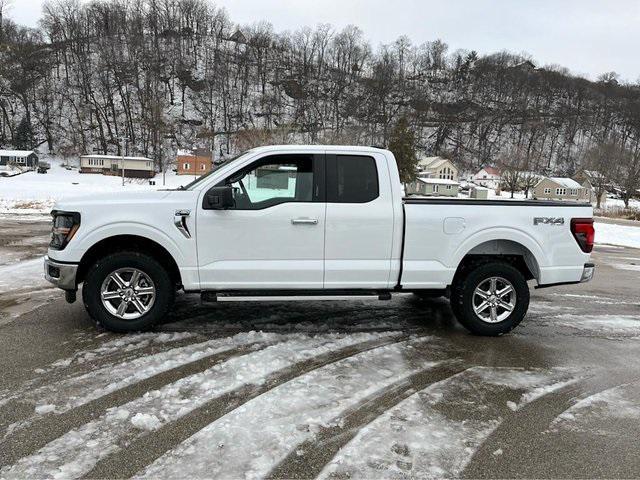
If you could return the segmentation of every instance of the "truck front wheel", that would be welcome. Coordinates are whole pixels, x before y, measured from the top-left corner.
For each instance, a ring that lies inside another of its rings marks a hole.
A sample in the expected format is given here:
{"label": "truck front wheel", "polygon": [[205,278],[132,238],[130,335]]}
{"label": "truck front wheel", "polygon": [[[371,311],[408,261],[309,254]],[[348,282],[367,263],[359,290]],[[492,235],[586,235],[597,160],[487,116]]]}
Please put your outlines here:
{"label": "truck front wheel", "polygon": [[521,322],[527,312],[529,304],[529,289],[524,275],[517,269],[508,263],[499,261],[483,263],[469,269],[465,272],[463,276],[455,281],[451,293],[451,300],[452,310],[462,325],[474,334],[488,336],[497,336],[509,332]]}
{"label": "truck front wheel", "polygon": [[141,331],[150,329],[168,313],[174,301],[174,287],[169,274],[159,261],[150,256],[136,252],[116,252],[97,260],[87,273],[82,290],[84,304],[90,316],[108,330],[119,332]]}

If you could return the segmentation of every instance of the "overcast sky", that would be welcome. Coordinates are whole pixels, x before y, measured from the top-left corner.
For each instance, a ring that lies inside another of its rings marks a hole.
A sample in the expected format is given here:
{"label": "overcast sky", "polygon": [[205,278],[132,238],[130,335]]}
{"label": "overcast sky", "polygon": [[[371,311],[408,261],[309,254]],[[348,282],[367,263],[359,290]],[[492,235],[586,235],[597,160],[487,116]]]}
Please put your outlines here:
{"label": "overcast sky", "polygon": [[[404,33],[417,43],[440,38],[454,50],[459,48],[474,49],[484,54],[505,49],[516,53],[527,52],[541,65],[558,64],[568,67],[573,72],[593,79],[602,72],[617,71],[622,79],[635,82],[640,79],[640,0],[217,0],[215,4],[226,8],[234,22],[245,24],[265,20],[273,24],[277,31],[292,30],[304,25],[314,26],[318,23],[329,23],[339,28],[349,24],[358,25],[374,46],[392,41]],[[36,27],[43,0],[14,0],[9,14],[16,22]]]}

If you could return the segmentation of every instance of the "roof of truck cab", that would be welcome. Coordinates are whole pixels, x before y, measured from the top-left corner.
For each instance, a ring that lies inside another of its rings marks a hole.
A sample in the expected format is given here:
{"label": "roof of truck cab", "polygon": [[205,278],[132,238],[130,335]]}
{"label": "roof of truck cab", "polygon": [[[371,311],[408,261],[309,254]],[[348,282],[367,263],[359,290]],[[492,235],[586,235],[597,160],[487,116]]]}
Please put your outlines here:
{"label": "roof of truck cab", "polygon": [[306,152],[330,151],[359,152],[368,152],[372,153],[381,152],[388,152],[388,150],[382,149],[377,147],[363,146],[328,145],[327,145],[272,145],[257,147],[250,150],[253,152],[285,151]]}

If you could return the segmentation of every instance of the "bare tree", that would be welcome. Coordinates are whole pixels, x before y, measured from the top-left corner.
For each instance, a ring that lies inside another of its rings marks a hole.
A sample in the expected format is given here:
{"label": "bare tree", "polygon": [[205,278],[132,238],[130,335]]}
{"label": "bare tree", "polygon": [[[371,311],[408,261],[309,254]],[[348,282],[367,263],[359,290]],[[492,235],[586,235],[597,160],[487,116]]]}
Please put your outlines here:
{"label": "bare tree", "polygon": [[623,187],[623,200],[627,210],[629,207],[630,199],[639,195],[640,193],[640,147],[638,141],[631,147],[624,150],[623,149],[621,168],[620,182]]}
{"label": "bare tree", "polygon": [[4,29],[4,22],[7,11],[9,11],[13,4],[13,0],[0,0],[0,42],[4,42],[4,37],[3,33]]}
{"label": "bare tree", "polygon": [[592,147],[585,153],[583,161],[583,170],[587,178],[593,187],[596,198],[596,208],[601,209],[601,199],[606,193],[608,189],[619,175],[621,162],[624,152],[612,141],[605,141]]}

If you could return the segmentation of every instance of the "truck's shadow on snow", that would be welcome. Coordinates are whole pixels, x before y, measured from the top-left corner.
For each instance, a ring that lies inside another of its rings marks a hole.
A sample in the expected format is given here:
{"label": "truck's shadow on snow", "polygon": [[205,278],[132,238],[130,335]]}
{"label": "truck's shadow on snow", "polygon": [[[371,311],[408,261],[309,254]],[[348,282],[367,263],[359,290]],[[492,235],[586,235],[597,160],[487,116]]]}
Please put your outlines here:
{"label": "truck's shadow on snow", "polygon": [[178,297],[174,308],[164,324],[158,327],[162,330],[192,331],[204,334],[225,334],[255,330],[280,333],[351,333],[369,331],[402,331],[406,333],[416,333],[431,334],[449,332],[463,332],[452,314],[448,301],[443,298],[423,300],[409,294],[396,297],[389,301],[368,300],[336,301],[306,301],[284,302],[280,301],[242,302],[222,302],[201,304],[197,296],[183,295]]}

